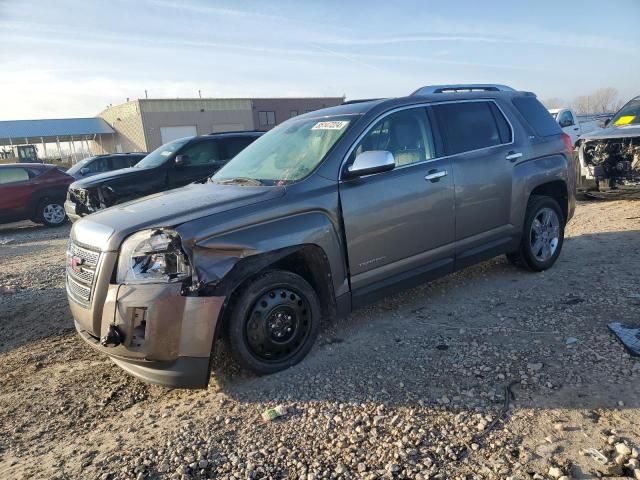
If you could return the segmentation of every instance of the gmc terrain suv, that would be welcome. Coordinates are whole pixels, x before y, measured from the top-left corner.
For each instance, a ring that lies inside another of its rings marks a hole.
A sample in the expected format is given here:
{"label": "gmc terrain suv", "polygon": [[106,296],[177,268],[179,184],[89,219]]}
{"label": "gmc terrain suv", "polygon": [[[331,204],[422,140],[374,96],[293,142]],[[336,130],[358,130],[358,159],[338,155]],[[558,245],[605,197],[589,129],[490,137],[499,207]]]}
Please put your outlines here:
{"label": "gmc terrain suv", "polygon": [[82,339],[126,370],[147,381],[175,387],[205,387],[209,381],[211,352],[218,336],[225,338],[240,365],[264,375],[297,364],[312,349],[322,318],[343,315],[394,290],[444,275],[503,253],[510,261],[536,272],[551,268],[562,250],[565,224],[574,213],[576,175],[571,141],[533,94],[493,85],[427,86],[404,98],[355,102],[294,117],[255,141],[207,181],[106,209],[74,223],[68,252],[67,291],[76,327]]}
{"label": "gmc terrain suv", "polygon": [[64,208],[72,222],[83,216],[107,207],[152,194],[180,187],[210,176],[248,145],[259,137],[264,132],[226,132],[201,136],[181,138],[165,144],[146,156],[131,168],[125,168],[93,176],[76,181],[70,186]]}

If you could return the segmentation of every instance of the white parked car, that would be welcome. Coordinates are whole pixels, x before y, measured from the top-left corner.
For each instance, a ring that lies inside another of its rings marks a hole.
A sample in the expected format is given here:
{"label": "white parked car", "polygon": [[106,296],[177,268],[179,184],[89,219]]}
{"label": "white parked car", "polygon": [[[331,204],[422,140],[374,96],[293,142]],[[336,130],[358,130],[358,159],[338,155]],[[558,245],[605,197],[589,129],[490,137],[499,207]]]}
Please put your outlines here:
{"label": "white parked car", "polygon": [[599,122],[597,119],[589,120],[580,120],[576,114],[569,108],[562,108],[558,109],[549,109],[549,111],[553,117],[565,133],[571,137],[573,145],[577,147],[580,139],[582,135],[591,132],[600,128]]}

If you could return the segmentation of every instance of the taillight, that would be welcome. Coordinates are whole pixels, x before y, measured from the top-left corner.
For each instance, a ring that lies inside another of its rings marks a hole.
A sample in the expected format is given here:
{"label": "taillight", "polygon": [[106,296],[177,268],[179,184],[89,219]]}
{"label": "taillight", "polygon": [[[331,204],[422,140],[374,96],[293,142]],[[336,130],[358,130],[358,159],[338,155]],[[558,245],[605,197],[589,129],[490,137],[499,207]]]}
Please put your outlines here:
{"label": "taillight", "polygon": [[562,133],[562,138],[564,142],[566,151],[569,156],[572,156],[574,150],[573,143],[570,136],[566,133]]}

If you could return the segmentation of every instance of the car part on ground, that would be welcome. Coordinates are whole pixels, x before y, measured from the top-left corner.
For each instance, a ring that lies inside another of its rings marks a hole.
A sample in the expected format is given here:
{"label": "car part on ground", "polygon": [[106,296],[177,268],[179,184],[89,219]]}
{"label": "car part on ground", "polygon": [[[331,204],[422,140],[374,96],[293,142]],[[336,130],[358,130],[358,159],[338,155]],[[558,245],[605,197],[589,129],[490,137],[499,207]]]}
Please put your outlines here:
{"label": "car part on ground", "polygon": [[[77,331],[93,348],[109,355],[117,364],[145,380],[172,386],[206,387],[215,338],[227,338],[238,363],[259,373],[271,373],[297,363],[309,352],[322,318],[336,317],[402,288],[444,275],[500,254],[519,252],[529,269],[542,270],[551,267],[560,254],[565,223],[574,215],[576,170],[572,143],[533,94],[499,87],[439,86],[438,92],[395,99],[352,103],[297,116],[276,127],[240,153],[208,180],[99,211],[73,224],[67,264],[67,292]],[[143,161],[152,165],[172,156],[182,164],[182,145],[170,144]],[[94,197],[83,193],[85,203],[105,201],[104,191]]]}

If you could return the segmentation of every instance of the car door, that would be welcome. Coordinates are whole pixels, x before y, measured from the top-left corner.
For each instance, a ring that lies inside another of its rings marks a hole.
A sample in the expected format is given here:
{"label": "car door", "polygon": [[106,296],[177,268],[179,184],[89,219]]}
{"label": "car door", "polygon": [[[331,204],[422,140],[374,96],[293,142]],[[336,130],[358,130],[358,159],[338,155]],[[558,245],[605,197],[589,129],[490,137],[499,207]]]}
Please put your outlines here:
{"label": "car door", "polygon": [[570,110],[564,110],[559,114],[558,122],[560,126],[565,133],[571,137],[572,143],[574,145],[576,144],[579,138],[580,134],[580,127],[577,122]]}
{"label": "car door", "polygon": [[220,168],[223,157],[220,144],[217,139],[203,139],[203,140],[192,142],[186,145],[179,153],[183,160],[182,164],[172,164],[168,172],[168,183],[170,188],[174,188],[185,185],[204,178],[211,175]]}
{"label": "car door", "polygon": [[430,119],[424,107],[412,107],[385,116],[377,121],[353,147],[345,166],[351,164],[357,155],[365,151],[376,150],[391,151],[397,164],[391,171],[340,181],[340,199],[346,239],[354,304],[365,303],[390,284],[403,280],[422,278],[451,271],[453,266],[455,222],[453,177],[449,158],[436,158],[436,148]]}
{"label": "car door", "polygon": [[524,146],[514,141],[514,130],[495,102],[490,100],[442,103],[433,107],[444,142],[445,153],[450,157],[455,185],[455,200],[456,220],[455,231],[457,266],[464,266],[466,260],[470,263],[485,255],[492,256],[491,252],[502,248],[513,239],[514,227],[510,222],[511,216],[513,169],[515,163],[524,160],[528,153]]}
{"label": "car door", "polygon": [[26,168],[18,167],[8,167],[6,168],[0,168],[0,217],[7,219],[16,218],[23,218],[27,213],[30,196],[33,191],[33,187],[30,173]]}

